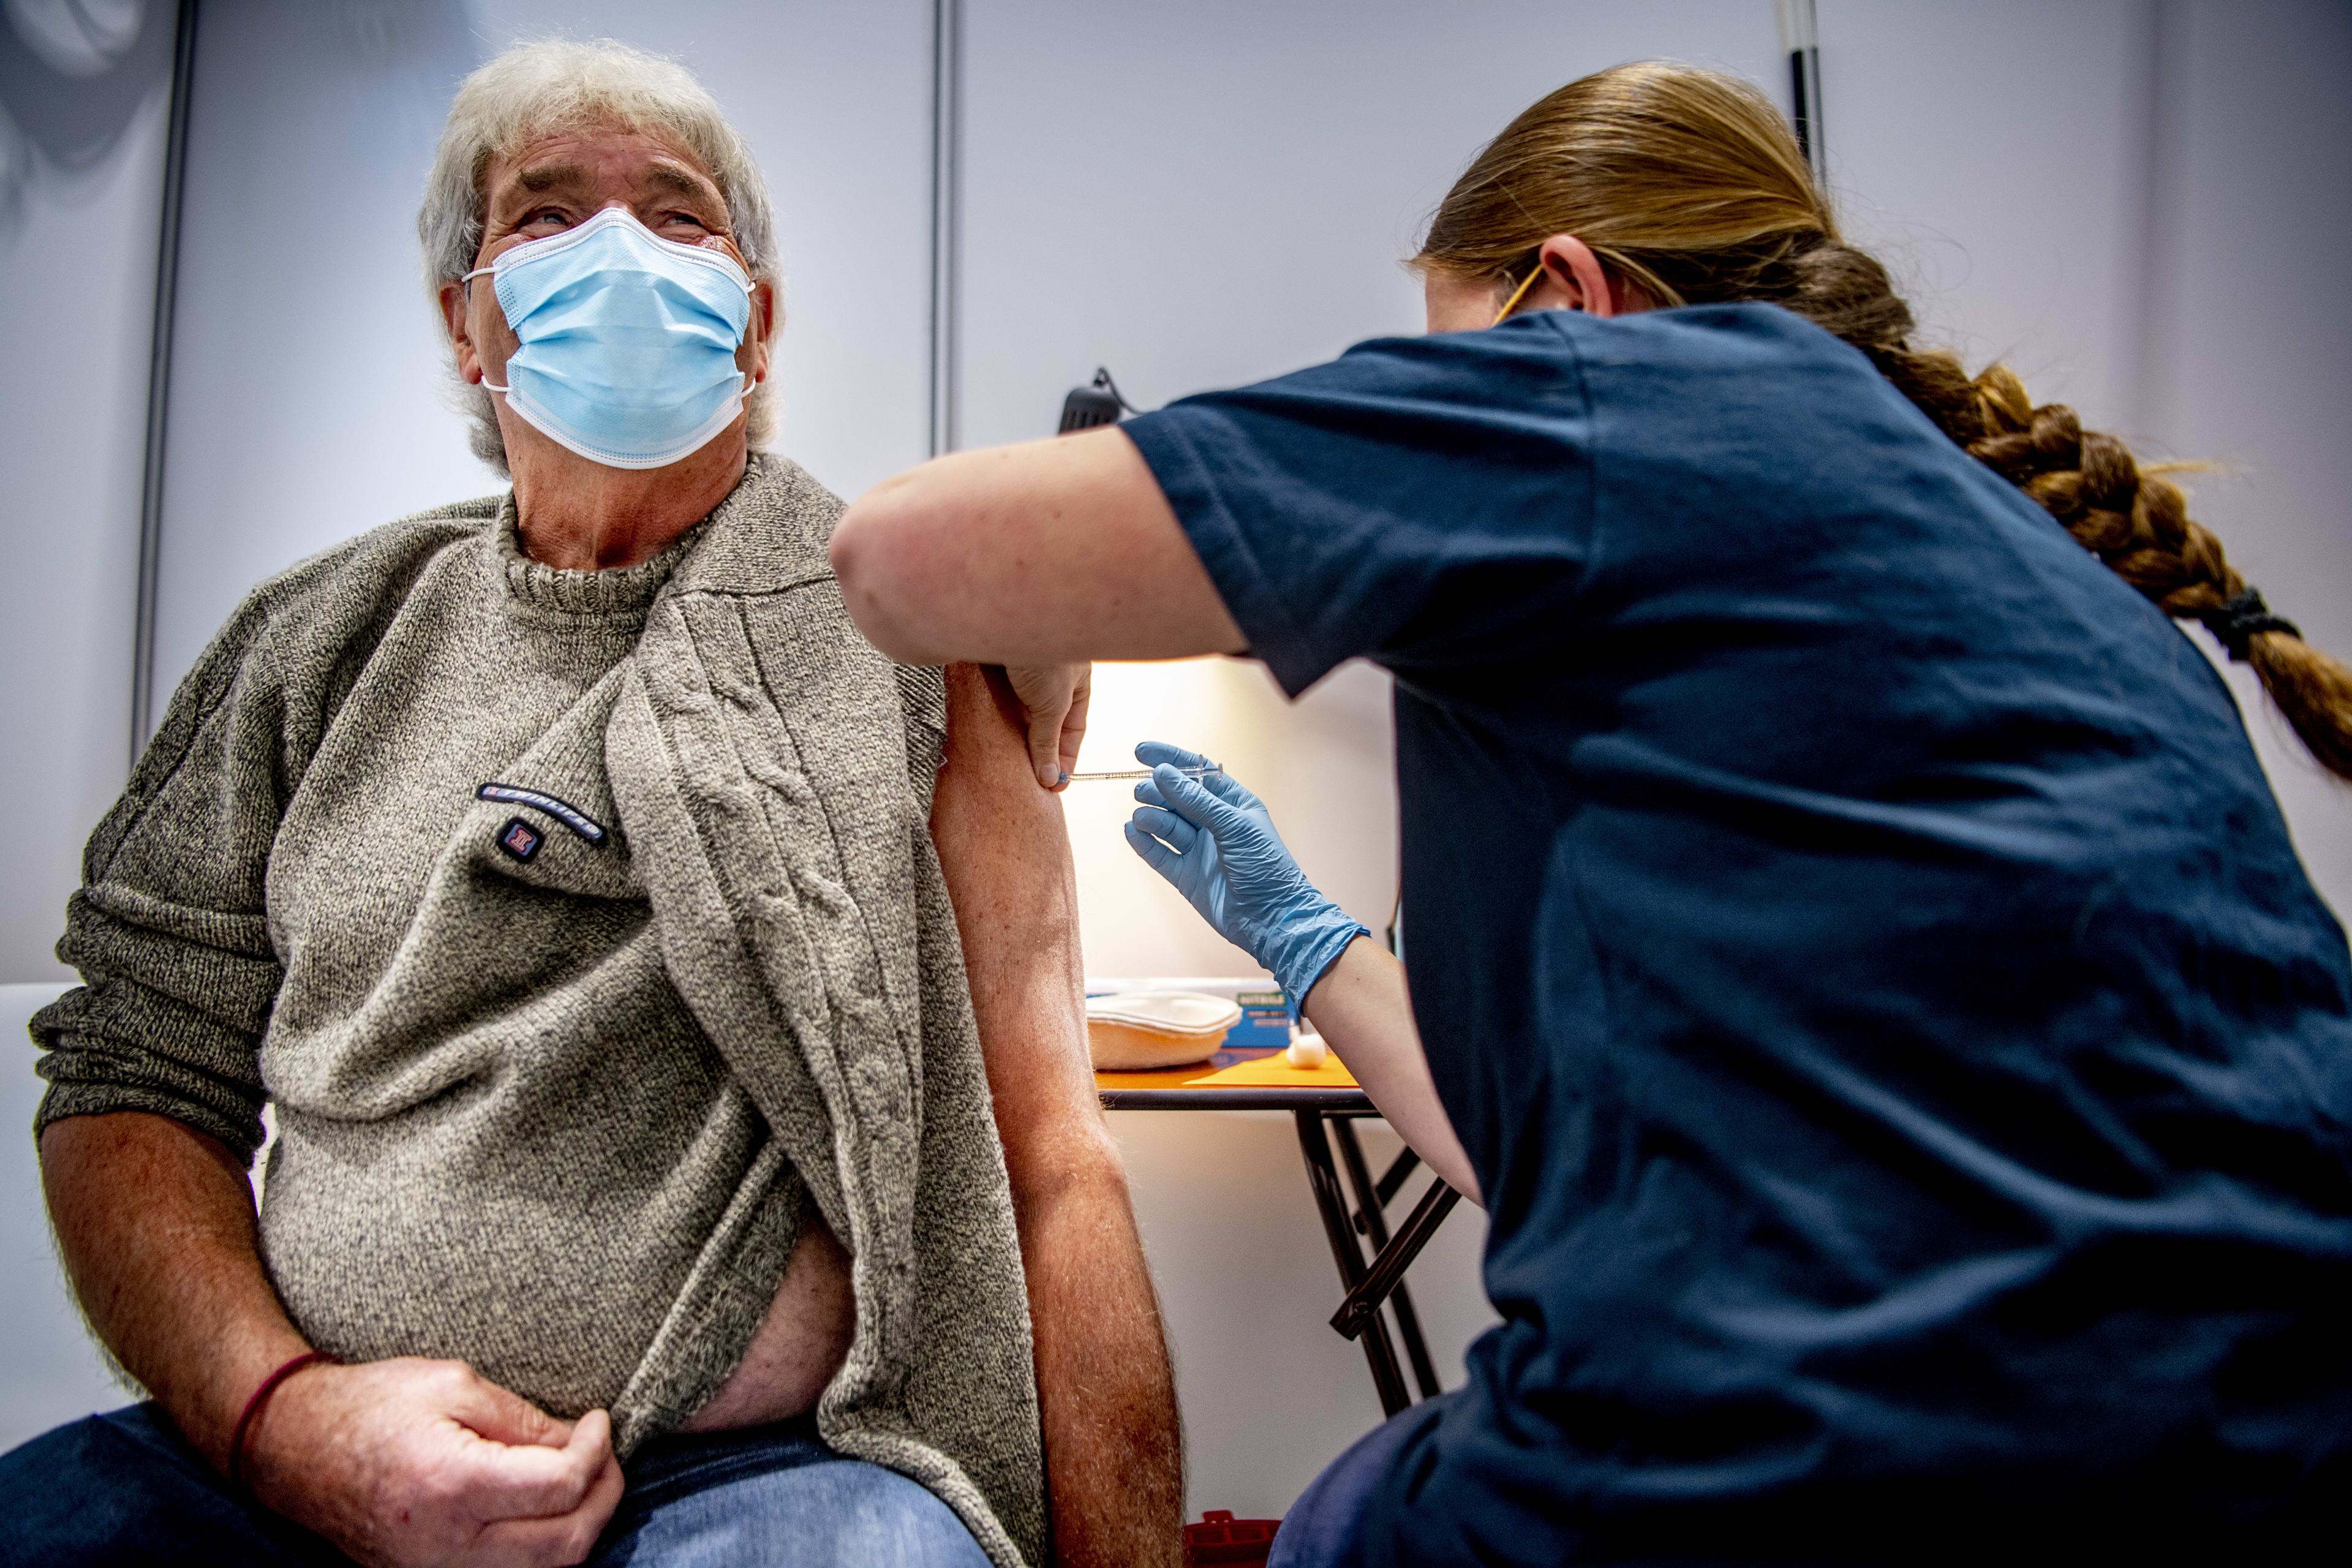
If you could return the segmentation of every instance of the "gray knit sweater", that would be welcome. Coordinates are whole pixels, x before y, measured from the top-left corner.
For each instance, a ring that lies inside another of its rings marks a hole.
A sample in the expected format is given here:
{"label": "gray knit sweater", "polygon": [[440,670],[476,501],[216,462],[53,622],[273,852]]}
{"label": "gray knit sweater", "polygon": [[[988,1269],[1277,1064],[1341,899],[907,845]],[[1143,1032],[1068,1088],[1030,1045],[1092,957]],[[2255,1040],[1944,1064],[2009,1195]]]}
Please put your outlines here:
{"label": "gray knit sweater", "polygon": [[851,1254],[858,1323],[845,1363],[818,1402],[819,1426],[836,1447],[909,1474],[955,1506],[999,1564],[1044,1558],[1043,1467],[1020,1261],[952,916],[927,830],[945,714],[938,672],[895,668],[864,643],[844,614],[824,548],[841,503],[791,463],[764,457],[704,525],[653,563],[619,572],[560,573],[521,557],[509,498],[463,504],[383,526],[257,588],[189,676],[124,795],[91,839],[60,953],[88,982],[34,1019],[49,1087],[38,1121],[135,1108],[173,1116],[250,1153],[267,1100],[278,1126],[261,1218],[265,1262],[293,1319],[313,1343],[344,1357],[451,1356],[562,1415],[609,1406],[623,1453],[698,1409],[734,1369],[772,1298],[812,1198]]}

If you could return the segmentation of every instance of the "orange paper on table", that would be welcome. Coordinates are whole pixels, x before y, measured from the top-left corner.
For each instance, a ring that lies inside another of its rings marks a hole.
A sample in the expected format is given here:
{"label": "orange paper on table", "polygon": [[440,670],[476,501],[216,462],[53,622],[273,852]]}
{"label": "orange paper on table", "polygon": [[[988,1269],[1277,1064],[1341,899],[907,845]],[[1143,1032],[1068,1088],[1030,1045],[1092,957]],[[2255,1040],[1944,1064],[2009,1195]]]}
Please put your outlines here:
{"label": "orange paper on table", "polygon": [[1184,1087],[1247,1087],[1356,1088],[1357,1081],[1336,1055],[1328,1055],[1324,1063],[1316,1068],[1293,1068],[1280,1051],[1260,1058],[1243,1062],[1215,1072],[1185,1080]]}

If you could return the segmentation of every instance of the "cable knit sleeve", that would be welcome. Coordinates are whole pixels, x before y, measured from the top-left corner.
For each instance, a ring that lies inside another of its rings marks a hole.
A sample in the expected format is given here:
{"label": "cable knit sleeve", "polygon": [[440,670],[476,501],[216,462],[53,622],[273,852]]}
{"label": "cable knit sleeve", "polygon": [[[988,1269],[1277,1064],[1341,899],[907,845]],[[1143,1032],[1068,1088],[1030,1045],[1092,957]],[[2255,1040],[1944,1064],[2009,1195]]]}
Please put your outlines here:
{"label": "cable knit sleeve", "polygon": [[170,1116],[221,1141],[249,1160],[261,1142],[264,1094],[257,1056],[284,973],[268,933],[265,903],[268,858],[287,795],[285,698],[271,652],[268,598],[258,593],[233,617],[183,684],[121,798],[94,833],[85,851],[83,887],[71,898],[58,957],[79,970],[86,983],[33,1017],[30,1032],[45,1051],[37,1069],[49,1085],[37,1118],[36,1131],[62,1118],[134,1110]]}

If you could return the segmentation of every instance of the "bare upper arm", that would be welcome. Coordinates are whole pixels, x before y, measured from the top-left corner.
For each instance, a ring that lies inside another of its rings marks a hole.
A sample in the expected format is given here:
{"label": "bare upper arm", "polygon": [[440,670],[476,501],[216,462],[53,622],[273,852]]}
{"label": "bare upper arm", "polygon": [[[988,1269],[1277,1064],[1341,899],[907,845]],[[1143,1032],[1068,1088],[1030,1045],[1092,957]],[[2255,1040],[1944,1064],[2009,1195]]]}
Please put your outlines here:
{"label": "bare upper arm", "polygon": [[1116,426],[1073,436],[945,456],[881,483],[852,505],[833,535],[833,560],[850,613],[874,645],[903,662],[929,664],[957,660],[1020,665],[1177,658],[1244,651],[1245,643],[1138,448]]}
{"label": "bare upper arm", "polygon": [[996,1120],[1017,1206],[1098,1165],[1109,1148],[1094,1088],[1083,1016],[1083,971],[1074,867],[1059,796],[1039,789],[1028,763],[1019,707],[1001,672],[961,663],[947,669],[948,736],[931,818],[932,836],[953,902]]}

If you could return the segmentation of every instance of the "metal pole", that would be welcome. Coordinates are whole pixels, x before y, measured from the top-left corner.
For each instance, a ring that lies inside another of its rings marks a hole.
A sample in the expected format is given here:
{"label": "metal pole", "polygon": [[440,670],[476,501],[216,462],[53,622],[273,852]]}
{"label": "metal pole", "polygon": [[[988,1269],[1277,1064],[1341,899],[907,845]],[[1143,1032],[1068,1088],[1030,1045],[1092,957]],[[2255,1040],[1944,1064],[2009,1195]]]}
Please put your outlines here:
{"label": "metal pole", "polygon": [[1775,0],[1776,18],[1781,48],[1790,66],[1790,119],[1801,150],[1806,158],[1817,184],[1826,185],[1826,163],[1822,115],[1822,93],[1815,0]]}
{"label": "metal pole", "polygon": [[197,0],[180,0],[177,15],[165,156],[152,327],[135,608],[130,748],[130,764],[135,769],[152,730],[154,706],[155,638],[171,358],[184,187]]}
{"label": "metal pole", "polygon": [[932,457],[956,449],[960,440],[958,395],[959,280],[961,248],[961,95],[962,58],[961,0],[934,0],[933,114],[929,444]]}

